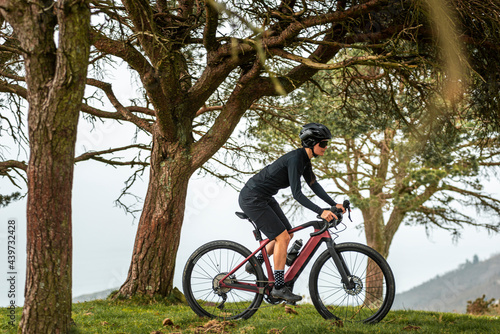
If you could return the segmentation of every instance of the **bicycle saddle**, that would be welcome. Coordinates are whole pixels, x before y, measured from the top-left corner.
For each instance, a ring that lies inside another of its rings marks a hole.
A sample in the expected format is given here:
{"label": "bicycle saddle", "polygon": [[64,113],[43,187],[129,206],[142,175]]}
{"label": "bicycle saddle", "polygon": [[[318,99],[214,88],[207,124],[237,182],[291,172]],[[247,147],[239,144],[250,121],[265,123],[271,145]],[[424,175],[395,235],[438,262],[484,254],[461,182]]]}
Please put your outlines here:
{"label": "bicycle saddle", "polygon": [[249,218],[245,213],[241,212],[235,212],[236,215],[241,219],[249,219]]}

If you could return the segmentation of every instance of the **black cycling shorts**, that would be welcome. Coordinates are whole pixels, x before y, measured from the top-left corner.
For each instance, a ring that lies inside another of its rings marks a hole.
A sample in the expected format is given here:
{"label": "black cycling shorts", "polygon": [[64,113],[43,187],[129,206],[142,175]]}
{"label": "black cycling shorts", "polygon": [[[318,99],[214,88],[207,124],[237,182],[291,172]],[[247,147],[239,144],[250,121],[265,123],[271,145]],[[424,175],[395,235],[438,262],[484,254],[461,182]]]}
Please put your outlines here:
{"label": "black cycling shorts", "polygon": [[264,196],[246,186],[244,186],[239,195],[239,204],[244,213],[256,224],[259,230],[263,233],[271,240],[273,240],[285,230],[290,230],[292,227],[276,200],[272,197],[268,196]]}

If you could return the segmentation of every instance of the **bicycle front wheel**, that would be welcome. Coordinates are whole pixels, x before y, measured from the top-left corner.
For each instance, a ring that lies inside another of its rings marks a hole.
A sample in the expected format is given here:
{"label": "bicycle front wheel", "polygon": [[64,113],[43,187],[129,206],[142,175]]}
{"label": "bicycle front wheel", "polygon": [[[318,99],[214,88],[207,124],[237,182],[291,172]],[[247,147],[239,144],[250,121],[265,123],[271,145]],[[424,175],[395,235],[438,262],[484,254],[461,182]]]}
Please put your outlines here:
{"label": "bicycle front wheel", "polygon": [[[235,242],[222,240],[208,243],[196,250],[187,261],[183,275],[183,289],[187,302],[196,314],[212,318],[229,319],[249,318],[256,312],[262,302],[263,295],[259,293],[220,286],[221,280],[239,264],[252,254],[247,248]],[[256,270],[256,275],[247,273],[244,265],[231,275],[225,279],[225,283],[242,283],[251,284],[258,287],[264,287],[265,283],[262,268],[256,258],[252,257],[249,261]]]}
{"label": "bicycle front wheel", "polygon": [[343,243],[334,246],[349,273],[349,278],[354,284],[350,289],[343,283],[339,272],[328,250],[321,254],[312,267],[309,284],[310,296],[318,312],[326,319],[335,319],[354,322],[375,323],[383,319],[391,308],[395,294],[395,283],[393,273],[385,259],[377,252],[366,245],[355,243]]}

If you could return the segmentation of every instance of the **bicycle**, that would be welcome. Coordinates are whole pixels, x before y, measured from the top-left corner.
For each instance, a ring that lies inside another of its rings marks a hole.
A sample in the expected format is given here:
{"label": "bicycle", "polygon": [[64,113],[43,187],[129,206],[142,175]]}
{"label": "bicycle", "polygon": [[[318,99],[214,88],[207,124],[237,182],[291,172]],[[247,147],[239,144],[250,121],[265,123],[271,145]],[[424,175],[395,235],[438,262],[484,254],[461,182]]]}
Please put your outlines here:
{"label": "bicycle", "polygon": [[[376,323],[383,319],[391,308],[395,294],[395,282],[391,268],[383,257],[373,249],[365,245],[351,242],[335,244],[334,240],[348,227],[342,222],[343,216],[340,209],[332,208],[338,219],[329,223],[325,220],[311,221],[293,228],[290,232],[294,233],[310,227],[315,229],[294,261],[285,272],[285,284],[292,289],[294,284],[322,243],[326,243],[327,248],[316,260],[312,267],[309,278],[309,289],[310,297],[318,313],[326,319],[370,323]],[[258,310],[263,300],[271,304],[277,304],[284,301],[271,297],[270,292],[274,284],[273,271],[265,247],[271,241],[262,237],[254,222],[242,212],[236,212],[237,217],[250,221],[255,229],[253,233],[260,246],[253,253],[243,245],[227,240],[212,241],[198,248],[189,258],[183,271],[183,289],[188,304],[197,315],[228,320],[235,319],[248,319]],[[256,269],[254,275],[244,271],[247,261]],[[260,264],[255,256],[260,250],[264,256],[264,264]],[[349,201],[345,200],[344,207],[349,211]],[[343,230],[336,228],[341,224],[345,226]],[[264,274],[263,265],[268,275]]]}

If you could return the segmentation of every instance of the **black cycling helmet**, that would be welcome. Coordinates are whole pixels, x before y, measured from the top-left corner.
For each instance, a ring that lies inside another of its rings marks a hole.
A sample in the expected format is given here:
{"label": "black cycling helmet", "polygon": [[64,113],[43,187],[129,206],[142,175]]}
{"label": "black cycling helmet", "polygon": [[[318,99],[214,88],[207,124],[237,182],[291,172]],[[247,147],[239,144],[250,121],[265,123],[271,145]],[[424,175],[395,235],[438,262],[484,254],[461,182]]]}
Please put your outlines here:
{"label": "black cycling helmet", "polygon": [[312,148],[318,143],[323,140],[328,140],[332,138],[330,130],[324,125],[317,123],[310,123],[303,125],[303,126],[298,137],[302,140],[302,145],[307,148]]}

